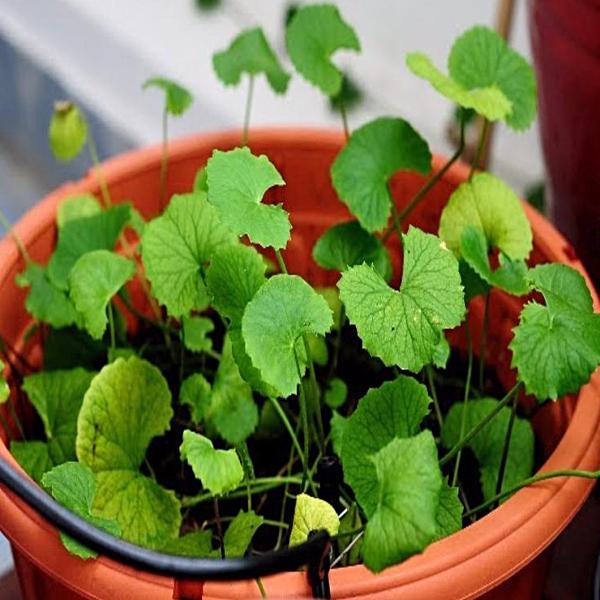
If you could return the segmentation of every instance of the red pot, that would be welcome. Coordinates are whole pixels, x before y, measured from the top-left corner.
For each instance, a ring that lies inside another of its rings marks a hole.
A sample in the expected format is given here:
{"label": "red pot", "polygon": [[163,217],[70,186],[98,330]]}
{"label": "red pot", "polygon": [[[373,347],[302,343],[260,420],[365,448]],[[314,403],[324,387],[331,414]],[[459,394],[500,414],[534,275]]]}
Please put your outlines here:
{"label": "red pot", "polygon": [[[548,547],[573,517],[593,487],[591,480],[560,478],[521,490],[495,511],[465,529],[433,545],[423,553],[376,576],[361,566],[332,570],[330,577],[334,598],[421,599],[498,598],[540,598]],[[26,599],[63,600],[86,598],[165,600],[173,596],[173,580],[139,572],[104,558],[87,563],[67,554],[60,544],[57,531],[11,494],[0,490],[0,527],[12,542],[17,568]],[[325,227],[349,216],[330,185],[329,167],[344,140],[337,132],[294,130],[261,130],[252,133],[252,151],[269,155],[288,184],[269,193],[269,201],[282,202],[292,215],[293,239],[285,254],[290,269],[317,284],[333,283],[335,277],[319,269],[311,259],[311,247]],[[547,456],[542,470],[565,468],[592,469],[600,468],[600,375],[594,374],[590,383],[576,396],[544,407],[534,421],[537,437]],[[115,202],[132,200],[145,217],[150,217],[157,212],[160,147],[125,154],[105,164],[105,175]],[[56,241],[54,218],[58,202],[70,194],[99,191],[94,177],[89,175],[79,182],[65,185],[45,199],[15,226],[33,258],[45,263]],[[6,239],[0,243],[0,334],[16,345],[31,321],[23,309],[24,292],[15,287],[14,276],[24,267],[12,242]],[[204,164],[214,148],[228,149],[240,143],[238,132],[188,138],[172,144],[169,167],[169,192],[189,191],[197,168]],[[514,377],[506,347],[518,318],[519,302],[499,294],[493,298],[489,353],[502,380],[509,386]],[[560,261],[570,264],[585,274],[569,245],[541,215],[525,206],[534,231],[533,262]],[[413,223],[429,231],[436,231],[441,209],[453,189],[469,175],[466,167],[458,165],[451,169],[414,214]],[[304,574],[296,572],[267,577],[264,582],[269,597],[309,594]],[[207,584],[204,589],[205,599],[259,597],[254,582]],[[422,183],[421,176],[399,173],[391,185],[399,206],[404,205]],[[4,443],[0,443],[0,455],[16,466]],[[443,160],[435,158],[434,167],[439,168]],[[475,330],[479,317],[475,313],[473,323]]]}
{"label": "red pot", "polygon": [[600,283],[600,254],[598,250],[598,230],[600,223],[600,123],[598,117],[598,104],[600,100],[600,0],[529,0],[530,32],[539,89],[539,112],[543,147],[548,174],[551,219],[570,240],[586,265],[594,281]]}

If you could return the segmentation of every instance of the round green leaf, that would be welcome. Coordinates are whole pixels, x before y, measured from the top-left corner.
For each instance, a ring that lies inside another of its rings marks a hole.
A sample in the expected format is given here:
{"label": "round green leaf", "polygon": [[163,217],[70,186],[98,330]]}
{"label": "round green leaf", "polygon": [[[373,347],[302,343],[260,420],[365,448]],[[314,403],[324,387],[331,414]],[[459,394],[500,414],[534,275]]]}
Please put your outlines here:
{"label": "round green leaf", "polygon": [[312,497],[303,493],[296,496],[296,502],[290,537],[290,546],[297,545],[307,541],[311,531],[326,530],[332,537],[338,533],[340,522],[339,518],[334,508],[328,503],[321,499]]}
{"label": "round green leaf", "polygon": [[216,149],[207,164],[208,199],[216,208],[223,223],[238,235],[247,235],[251,242],[259,244],[264,247],[271,246],[276,249],[284,248],[289,240],[291,227],[288,214],[280,205],[269,205],[260,203],[266,191],[273,186],[283,186],[285,183],[278,171],[265,155],[256,156],[245,146],[224,153]]}
{"label": "round green leaf", "polygon": [[163,90],[165,94],[165,107],[167,112],[174,116],[180,116],[190,107],[193,101],[193,97],[189,90],[172,80],[162,77],[156,77],[148,79],[143,85],[143,88],[154,87]]}
{"label": "round green leaf", "polygon": [[242,319],[242,333],[247,352],[254,366],[259,370],[264,381],[274,387],[283,398],[294,393],[306,368],[306,356],[302,338],[307,334],[323,335],[329,331],[332,325],[331,311],[325,300],[308,284],[301,277],[281,274],[273,276],[259,290],[247,306]]}
{"label": "round green leaf", "polygon": [[458,326],[464,318],[465,306],[457,260],[439,238],[412,227],[403,237],[404,257],[404,268],[401,286],[398,291],[393,289],[370,267],[364,264],[351,268],[343,273],[338,286],[350,322],[355,326],[366,350],[372,355],[378,357],[388,366],[395,366],[417,372],[425,365],[439,360],[443,330]]}
{"label": "round green leaf", "polygon": [[359,401],[357,409],[345,422],[343,432],[341,454],[345,482],[352,487],[358,502],[369,517],[377,506],[377,480],[375,468],[371,457],[395,438],[408,438],[418,433],[423,419],[429,412],[430,400],[426,388],[411,377],[399,376],[396,380],[384,383],[380,388],[372,389]]}
{"label": "round green leaf", "polygon": [[364,229],[370,232],[376,231],[385,227],[390,216],[393,199],[389,189],[389,180],[397,171],[415,171],[426,175],[431,169],[431,155],[427,143],[407,122],[399,118],[383,117],[370,122],[355,130],[346,144],[334,161],[331,170],[333,184],[339,197],[357,218]]}
{"label": "round green leaf", "polygon": [[199,353],[208,351],[212,349],[212,340],[208,336],[214,329],[214,324],[212,320],[206,317],[197,316],[187,317],[184,316],[182,320],[182,328],[184,345],[190,351]]}
{"label": "round green leaf", "polygon": [[181,385],[179,395],[179,402],[188,405],[190,409],[192,421],[197,424],[202,423],[205,419],[210,408],[211,400],[211,385],[201,373],[195,373],[186,378]]}
{"label": "round green leaf", "polygon": [[226,85],[239,85],[241,76],[244,72],[252,76],[263,73],[273,91],[280,94],[285,93],[289,82],[290,76],[283,68],[261,28],[253,28],[239,34],[232,42],[229,48],[213,55],[213,66],[218,77]]}
{"label": "round green leaf", "polygon": [[346,383],[342,379],[336,378],[332,378],[329,383],[324,395],[324,401],[330,408],[335,409],[339,408],[346,402],[348,390]]}
{"label": "round green leaf", "polygon": [[67,101],[61,101],[55,103],[54,111],[50,121],[48,133],[50,147],[56,159],[63,161],[69,161],[76,157],[81,151],[87,139],[87,124],[78,107],[72,103]]}
{"label": "round green leaf", "polygon": [[328,96],[335,96],[341,89],[344,74],[331,62],[331,57],[336,51],[345,49],[360,52],[360,43],[352,27],[343,20],[336,6],[329,4],[303,6],[298,8],[288,25],[286,31],[286,47],[291,60],[298,72],[310,82],[319,88]]}

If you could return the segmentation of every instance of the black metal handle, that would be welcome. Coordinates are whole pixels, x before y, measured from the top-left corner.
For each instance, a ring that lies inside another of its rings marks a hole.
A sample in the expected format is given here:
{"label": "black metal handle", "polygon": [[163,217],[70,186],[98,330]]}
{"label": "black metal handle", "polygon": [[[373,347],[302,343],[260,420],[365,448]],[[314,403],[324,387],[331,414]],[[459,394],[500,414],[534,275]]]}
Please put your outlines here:
{"label": "black metal handle", "polygon": [[[316,598],[323,597],[323,576],[327,576],[328,566],[323,564],[330,549],[330,535],[325,531],[315,532],[305,543],[278,551],[242,558],[218,559],[193,558],[164,554],[129,543],[98,529],[59,504],[39,487],[21,476],[4,459],[0,459],[0,482],[60,530],[91,549],[110,558],[141,570],[178,579],[207,581],[212,580],[219,581],[256,578],[288,570],[295,570],[305,565],[309,566],[307,573]],[[313,578],[318,574],[318,582]]]}

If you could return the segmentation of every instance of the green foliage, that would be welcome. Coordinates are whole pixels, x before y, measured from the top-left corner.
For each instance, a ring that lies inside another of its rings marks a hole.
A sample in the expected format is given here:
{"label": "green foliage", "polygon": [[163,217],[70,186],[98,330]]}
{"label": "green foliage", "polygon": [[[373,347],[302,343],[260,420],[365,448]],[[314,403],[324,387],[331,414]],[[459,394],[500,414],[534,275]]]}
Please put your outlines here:
{"label": "green foliage", "polygon": [[348,390],[346,383],[341,378],[332,378],[329,383],[329,385],[324,395],[324,401],[330,408],[335,409],[339,408],[346,402]]}
{"label": "green foliage", "polygon": [[130,219],[130,206],[126,204],[121,204],[91,216],[76,219],[68,221],[59,229],[56,249],[48,265],[48,274],[53,284],[63,290],[68,290],[68,277],[72,268],[80,257],[89,252],[96,250],[107,250],[112,251],[119,236]]}
{"label": "green foliage", "polygon": [[96,197],[90,194],[83,194],[75,196],[69,197],[62,201],[58,208],[56,218],[57,225],[60,230],[67,222],[96,215],[102,211],[102,207]]}
{"label": "green foliage", "polygon": [[244,476],[243,470],[235,449],[223,450],[215,449],[209,438],[186,429],[183,434],[183,442],[180,447],[181,459],[187,461],[192,468],[194,474],[201,482],[204,488],[217,497],[229,492],[238,487],[243,480]]}
{"label": "green foliage", "polygon": [[[480,468],[480,478],[484,499],[489,499],[495,496],[498,475],[511,411],[510,407],[503,407],[498,415],[487,424],[483,428],[468,444],[478,461]],[[531,475],[533,467],[534,451],[534,436],[532,428],[528,420],[516,416],[514,422],[504,475],[502,490],[507,490]],[[463,403],[456,403],[451,408],[444,421],[441,438],[445,448],[451,448],[458,443],[460,437]],[[471,399],[467,404],[465,431],[469,431],[495,409],[498,401],[491,398]]]}
{"label": "green foliage", "polygon": [[101,339],[108,323],[107,308],[112,298],[125,283],[133,277],[135,270],[133,262],[113,252],[106,250],[97,250],[85,254],[79,258],[70,271],[69,280],[70,296],[77,311],[81,314],[84,326],[92,338]]}
{"label": "green foliage", "polygon": [[181,520],[178,501],[173,493],[162,488],[153,480],[142,475],[139,470],[151,440],[168,429],[172,415],[170,391],[164,378],[158,369],[143,359],[132,357],[126,360],[119,359],[103,368],[93,380],[85,396],[78,418],[76,448],[78,460],[95,472],[98,488],[94,508],[100,516],[116,520],[122,528],[123,537],[132,542],[156,548],[165,537],[175,537],[178,533]]}
{"label": "green foliage", "polygon": [[253,76],[263,73],[274,93],[282,94],[286,92],[290,76],[283,68],[261,28],[253,28],[240,33],[232,42],[228,49],[213,55],[213,67],[219,79],[226,85],[238,85],[243,73]]}
{"label": "green foliage", "polygon": [[183,341],[186,348],[191,351],[200,353],[208,351],[212,349],[212,341],[208,335],[214,330],[214,324],[212,320],[206,317],[195,316],[189,317],[183,316],[182,323]]}
{"label": "green foliage", "polygon": [[291,275],[274,275],[261,287],[247,306],[242,321],[242,333],[248,355],[266,383],[274,387],[283,398],[295,393],[306,368],[307,358],[302,337],[309,334],[323,335],[329,331],[332,325],[331,311],[326,302],[317,292],[300,277]]}
{"label": "green foliage", "polygon": [[157,549],[164,553],[174,555],[192,557],[198,558],[203,557],[208,557],[212,555],[212,532],[209,530],[198,530],[179,537],[169,538],[165,539]]}
{"label": "green foliage", "polygon": [[355,130],[331,167],[331,176],[336,192],[365,230],[371,232],[379,230],[385,227],[390,216],[393,199],[389,187],[389,180],[397,171],[415,171],[426,175],[431,169],[431,154],[425,140],[403,119],[383,117],[374,120]]}
{"label": "green foliage", "polygon": [[192,421],[197,424],[203,422],[210,408],[211,400],[211,385],[201,373],[194,373],[185,379],[180,386],[179,398],[179,402],[189,406]]}
{"label": "green foliage", "polygon": [[66,101],[60,101],[55,103],[54,111],[51,118],[48,132],[49,144],[52,152],[56,159],[63,161],[69,161],[75,158],[81,151],[87,140],[87,124],[85,119],[77,106],[70,102]]}
{"label": "green foliage", "polygon": [[241,510],[234,518],[229,525],[224,535],[224,545],[226,558],[234,558],[244,556],[250,545],[252,538],[265,519],[252,511],[245,512]]}
{"label": "green foliage", "polygon": [[5,367],[4,361],[0,360],[0,404],[4,404],[9,398],[10,394],[10,389],[8,384],[4,375]]}
{"label": "green foliage", "polygon": [[255,156],[246,146],[226,152],[215,150],[207,163],[208,199],[216,208],[223,223],[238,235],[247,235],[251,242],[256,243],[264,247],[271,246],[276,249],[284,248],[289,240],[291,227],[288,214],[280,205],[268,205],[261,202],[266,191],[273,186],[283,186],[285,183],[278,171],[265,155]]}
{"label": "green foliage", "polygon": [[52,282],[48,275],[48,270],[35,262],[29,262],[24,272],[16,276],[16,282],[19,287],[30,287],[25,303],[25,307],[30,314],[41,322],[46,323],[56,328],[61,328],[80,323],[81,318],[65,290],[58,287]]}
{"label": "green foliage", "polygon": [[513,354],[512,365],[517,368],[519,379],[524,382],[528,393],[534,394],[540,400],[555,399],[568,393],[575,392],[588,381],[600,362],[600,316],[594,313],[591,295],[581,274],[571,267],[561,264],[549,264],[536,267],[528,273],[529,286],[543,294],[546,306],[531,301],[522,310],[519,324],[514,330],[514,337],[510,345]]}
{"label": "green foliage", "polygon": [[392,269],[389,254],[381,241],[376,237],[362,228],[356,220],[336,225],[327,230],[319,239],[313,248],[313,257],[316,263],[326,269],[333,269],[342,272],[348,267],[366,263],[372,266],[386,280],[391,279]]}
{"label": "green foliage", "polygon": [[370,267],[363,264],[349,269],[343,273],[338,286],[350,322],[355,325],[365,348],[374,356],[378,357],[388,366],[395,365],[415,372],[436,360],[444,329],[456,327],[461,323],[465,313],[464,300],[457,261],[439,238],[413,227],[403,236],[404,256],[404,268],[400,290],[394,290]]}
{"label": "green foliage", "polygon": [[343,447],[342,443],[348,421],[348,418],[341,415],[341,414],[334,410],[332,413],[330,424],[332,445],[335,453],[338,457],[342,456],[342,451]]}
{"label": "green foliage", "polygon": [[142,257],[147,276],[152,285],[153,293],[160,303],[165,305],[170,315],[177,318],[188,315],[191,310],[203,310],[209,303],[208,291],[200,274],[217,248],[224,245],[235,243],[235,236],[220,220],[216,209],[206,201],[206,196],[201,191],[192,194],[174,195],[163,215],[154,219],[146,226],[142,240]]}
{"label": "green foliage", "polygon": [[374,511],[377,503],[377,487],[378,483],[375,467],[371,457],[394,439],[411,437],[419,432],[422,420],[429,412],[430,400],[426,388],[411,377],[400,376],[393,381],[385,383],[378,388],[370,390],[359,402],[357,408],[344,424],[342,440],[341,456],[345,482],[352,487],[358,502],[366,514],[370,518]]}
{"label": "green foliage", "polygon": [[[96,484],[93,473],[88,467],[76,462],[67,462],[59,466],[56,466],[42,477],[41,483],[51,494],[55,500],[96,527],[104,530],[114,536],[119,537],[121,532],[118,523],[113,520],[96,516],[92,508],[96,493]],[[69,552],[85,560],[97,557],[96,553],[90,550],[69,536],[61,533],[61,540]]]}
{"label": "green foliage", "polygon": [[296,496],[296,501],[292,526],[290,537],[290,546],[300,544],[306,541],[311,531],[322,530],[326,530],[331,535],[336,535],[339,529],[340,521],[334,508],[328,503],[321,499],[312,497],[303,493]]}
{"label": "green foliage", "polygon": [[342,81],[339,92],[333,96],[330,97],[329,102],[330,108],[334,111],[338,112],[351,110],[358,107],[363,102],[364,96],[363,90],[357,82],[347,73],[342,73]]}
{"label": "green foliage", "polygon": [[424,431],[414,437],[406,438],[395,438],[371,457],[376,473],[377,488],[374,497],[376,506],[366,526],[362,550],[365,565],[374,572],[378,572],[419,552],[436,539],[438,528],[437,518],[443,481],[438,462],[438,455],[435,441],[430,431]]}
{"label": "green foliage", "polygon": [[[341,517],[339,529],[338,533],[340,536],[344,534],[350,534],[360,529],[363,525],[358,505],[355,503],[350,506],[345,514]],[[354,542],[352,547],[341,560],[341,566],[350,566],[359,563],[363,539]],[[353,538],[347,536],[343,537],[344,543],[349,544]]]}
{"label": "green foliage", "polygon": [[180,116],[188,110],[193,101],[193,96],[189,90],[172,80],[162,77],[154,77],[145,81],[143,85],[143,89],[150,87],[161,89],[165,95],[165,110],[173,116]]}
{"label": "green foliage", "polygon": [[408,53],[406,63],[408,67],[414,74],[430,83],[437,91],[450,100],[465,109],[471,109],[490,121],[505,120],[512,110],[512,103],[498,87],[494,84],[488,86],[476,87],[472,89],[465,87],[450,77],[445,75],[435,67],[430,58],[424,54],[419,52]]}
{"label": "green foliage", "polygon": [[357,36],[352,27],[343,20],[337,8],[330,4],[302,6],[298,8],[286,28],[286,47],[291,60],[295,68],[304,78],[317,87],[327,96],[336,96],[342,87],[343,75],[331,60],[331,56],[339,50],[349,50],[360,51],[360,43]]}
{"label": "green foliage", "polygon": [[522,56],[508,46],[505,41],[499,34],[487,27],[475,26],[467,31],[454,42],[448,60],[450,77],[469,90],[494,86],[500,89],[512,105],[512,110],[506,118],[507,125],[516,130],[523,130],[529,127],[536,115],[537,95],[535,77],[532,68]]}
{"label": "green foliage", "polygon": [[459,488],[448,485],[447,481],[444,481],[440,492],[439,504],[436,516],[437,528],[436,535],[436,539],[441,539],[461,530],[462,526],[463,505],[459,498]]}

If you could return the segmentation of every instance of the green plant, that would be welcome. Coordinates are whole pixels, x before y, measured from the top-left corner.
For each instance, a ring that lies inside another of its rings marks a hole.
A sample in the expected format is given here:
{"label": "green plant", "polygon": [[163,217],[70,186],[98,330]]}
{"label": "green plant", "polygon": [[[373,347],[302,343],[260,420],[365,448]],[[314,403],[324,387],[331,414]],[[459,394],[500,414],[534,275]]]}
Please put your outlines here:
{"label": "green plant", "polygon": [[[489,173],[478,173],[476,156],[470,178],[454,191],[442,213],[437,236],[408,225],[409,215],[459,157],[462,146],[436,173],[431,171],[431,153],[425,140],[403,119],[383,116],[350,132],[344,108],[340,105],[347,141],[331,167],[333,186],[355,219],[332,227],[317,241],[312,256],[322,268],[340,272],[338,287],[319,290],[288,270],[282,253],[293,233],[285,206],[262,203],[266,191],[286,183],[268,156],[255,156],[247,146],[254,77],[262,72],[275,92],[284,93],[290,79],[260,28],[243,33],[213,59],[216,73],[225,84],[237,84],[246,73],[250,84],[241,147],[223,153],[216,149],[188,194],[173,195],[164,211],[146,224],[128,203],[114,206],[97,164],[104,205],[90,195],[65,200],[57,214],[58,244],[46,267],[32,261],[20,244],[26,267],[17,282],[30,288],[25,305],[44,333],[46,369],[25,376],[22,387],[43,423],[45,439],[12,439],[11,450],[22,466],[58,500],[94,524],[133,542],[180,555],[242,556],[253,543],[262,549],[303,541],[313,529],[325,528],[338,540],[339,560],[348,565],[361,560],[375,572],[397,563],[461,528],[464,518],[474,518],[524,486],[554,476],[597,477],[597,472],[561,471],[534,476],[533,429],[518,411],[518,395],[525,390],[541,402],[579,391],[600,362],[600,321],[582,275],[564,264],[528,266],[533,234],[520,202],[508,186]],[[490,29],[475,26],[458,39],[450,52],[448,76],[439,71],[423,53],[409,54],[408,67],[463,110],[523,130],[535,115],[535,83],[530,66]],[[338,97],[344,78],[331,57],[339,49],[361,50],[357,35],[331,4],[297,8],[287,25],[286,46],[295,69],[329,98]],[[505,394],[485,377],[487,328],[493,288],[517,297],[537,292],[524,306],[510,346],[518,382]],[[73,104],[58,105],[50,130],[50,144],[58,158],[72,159],[88,141],[94,163],[98,162],[84,117]],[[439,391],[451,353],[445,332],[463,325],[468,343],[460,401],[443,406]],[[333,452],[341,459],[345,483],[339,491],[340,510],[319,499],[318,459]],[[402,210],[397,210],[389,185],[394,173],[409,170],[426,177],[424,184]],[[485,309],[477,378],[467,318],[472,300],[482,295]],[[148,80],[166,91],[164,117],[184,111],[192,95],[165,79]],[[371,367],[366,394],[357,393],[351,375],[360,352]],[[395,286],[387,241],[396,236],[404,258],[400,286]],[[131,302],[128,285],[135,276],[148,296],[151,312],[143,312]],[[482,502],[473,507],[463,485],[465,478],[480,479]],[[465,447],[474,453],[480,472],[466,474],[460,460]],[[259,452],[261,439],[276,440],[286,460]],[[167,162],[166,127],[159,197],[164,195]],[[86,559],[93,554],[65,537],[66,548]],[[124,316],[138,320],[138,333],[129,334]],[[278,267],[266,260],[256,248],[272,250]],[[140,246],[129,244],[127,236],[139,236]]]}

